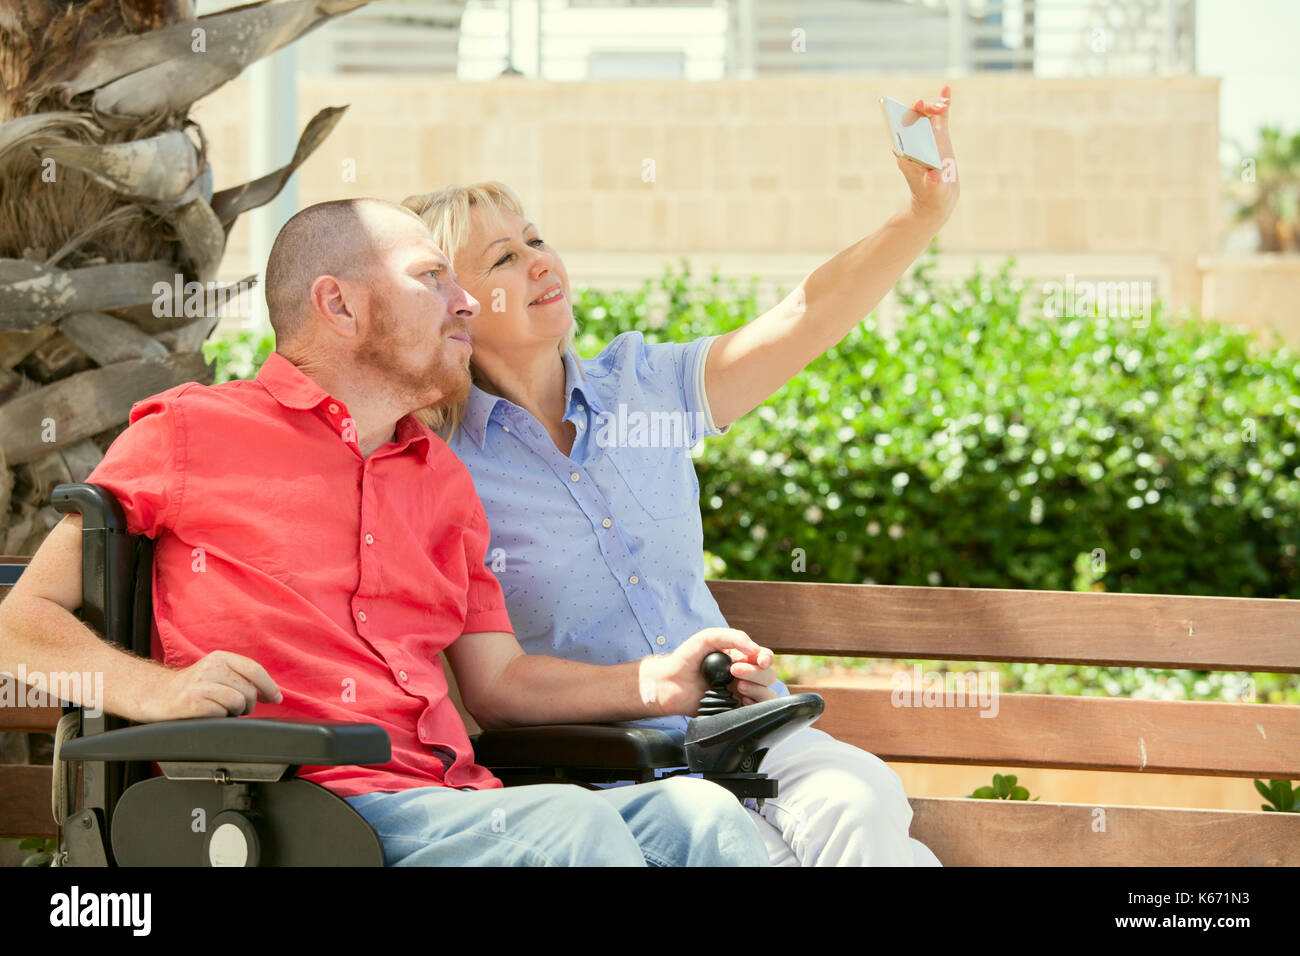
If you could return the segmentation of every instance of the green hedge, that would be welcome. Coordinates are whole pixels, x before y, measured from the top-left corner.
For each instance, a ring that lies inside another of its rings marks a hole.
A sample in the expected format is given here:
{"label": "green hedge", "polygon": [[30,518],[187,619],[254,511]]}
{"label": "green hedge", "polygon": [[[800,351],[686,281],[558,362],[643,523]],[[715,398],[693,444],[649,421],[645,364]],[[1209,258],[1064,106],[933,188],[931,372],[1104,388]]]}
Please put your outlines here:
{"label": "green hedge", "polygon": [[[1036,289],[1010,277],[1011,262],[953,283],[934,280],[932,251],[897,289],[903,310],[895,336],[883,336],[873,315],[722,438],[704,442],[697,462],[710,573],[734,578],[1272,597],[1300,597],[1300,373],[1295,352],[1279,346],[1257,347],[1248,333],[1194,317],[1176,324],[1157,302],[1147,323],[1101,316],[1046,319]],[[734,329],[761,313],[757,283],[694,278],[684,262],[631,293],[575,289],[579,352],[591,356],[618,333],[637,328],[651,341],[684,340]],[[1003,671],[1003,690],[1237,700],[1247,675],[1026,664],[989,664]],[[271,346],[271,338],[247,333],[206,346],[221,379],[251,376]],[[1254,674],[1256,699],[1300,702],[1300,679]]]}
{"label": "green hedge", "polygon": [[[698,463],[706,542],[729,576],[762,579],[1046,589],[1103,589],[1149,593],[1300,597],[1300,373],[1295,352],[1280,347],[1252,356],[1249,334],[1205,320],[1173,325],[1157,303],[1144,329],[1127,319],[1044,319],[1026,285],[1010,278],[1010,261],[996,273],[943,284],[932,279],[933,257],[927,257],[914,278],[899,285],[904,309],[895,338],[883,338],[871,316],[756,411],[732,426],[730,436],[707,442]],[[753,285],[692,280],[683,267],[634,294],[581,293],[575,300],[584,355],[624,330],[641,328],[649,340],[680,340],[735,328],[758,314]],[[795,571],[796,548],[803,548],[806,569]]]}

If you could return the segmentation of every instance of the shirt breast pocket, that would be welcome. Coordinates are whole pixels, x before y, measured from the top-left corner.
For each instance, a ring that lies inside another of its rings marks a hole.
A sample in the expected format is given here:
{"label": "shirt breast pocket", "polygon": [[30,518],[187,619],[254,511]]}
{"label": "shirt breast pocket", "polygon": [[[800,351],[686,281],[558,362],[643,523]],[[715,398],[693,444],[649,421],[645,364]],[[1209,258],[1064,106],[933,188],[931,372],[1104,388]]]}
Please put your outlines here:
{"label": "shirt breast pocket", "polygon": [[628,494],[650,518],[656,521],[666,521],[688,515],[699,506],[697,485],[691,460],[685,448],[639,448],[619,447],[608,450],[607,456],[612,463]]}

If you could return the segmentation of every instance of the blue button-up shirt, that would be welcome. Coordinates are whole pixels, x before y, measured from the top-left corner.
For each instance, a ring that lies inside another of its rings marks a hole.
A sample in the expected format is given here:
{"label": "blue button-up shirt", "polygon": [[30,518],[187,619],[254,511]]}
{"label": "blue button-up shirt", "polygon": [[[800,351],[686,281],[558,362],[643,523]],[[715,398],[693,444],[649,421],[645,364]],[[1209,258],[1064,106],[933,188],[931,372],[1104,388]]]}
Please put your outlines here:
{"label": "blue button-up shirt", "polygon": [[[647,344],[639,332],[621,333],[596,357],[579,361],[564,355],[566,408],[563,420],[574,422],[577,439],[566,457],[532,414],[508,400],[472,387],[464,420],[448,443],[471,472],[492,532],[485,562],[501,582],[511,623],[523,650],[597,664],[616,664],[670,652],[701,628],[727,625],[705,582],[699,487],[690,450],[703,438],[727,433],[712,421],[704,388],[705,361],[714,336],[685,343]],[[685,730],[686,717],[639,720],[636,725]]]}

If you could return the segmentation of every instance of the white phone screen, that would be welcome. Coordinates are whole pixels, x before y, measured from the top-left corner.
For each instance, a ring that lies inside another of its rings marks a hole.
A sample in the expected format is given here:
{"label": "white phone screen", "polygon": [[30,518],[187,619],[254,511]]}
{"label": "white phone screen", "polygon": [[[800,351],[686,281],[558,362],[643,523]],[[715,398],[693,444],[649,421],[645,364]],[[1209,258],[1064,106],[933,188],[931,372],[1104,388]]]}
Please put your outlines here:
{"label": "white phone screen", "polygon": [[929,118],[914,112],[907,105],[888,97],[881,97],[881,103],[889,130],[893,147],[897,152],[930,168],[942,169],[942,161]]}

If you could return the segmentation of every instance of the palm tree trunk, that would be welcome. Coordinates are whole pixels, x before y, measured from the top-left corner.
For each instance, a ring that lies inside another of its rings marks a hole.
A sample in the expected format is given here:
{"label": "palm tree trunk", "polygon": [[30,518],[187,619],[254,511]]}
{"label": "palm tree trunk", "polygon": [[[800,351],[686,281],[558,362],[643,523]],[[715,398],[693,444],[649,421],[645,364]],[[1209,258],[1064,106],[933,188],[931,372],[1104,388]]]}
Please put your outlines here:
{"label": "palm tree trunk", "polygon": [[0,555],[32,555],[61,515],[49,505],[49,493],[58,483],[84,480],[125,425],[133,402],[184,382],[213,380],[200,348],[220,316],[187,314],[177,301],[159,315],[157,285],[213,284],[228,235],[240,213],[269,201],[338,121],[344,108],[325,109],[307,125],[294,156],[285,166],[252,182],[214,193],[204,132],[187,117],[195,101],[238,75],[244,67],[325,22],[370,0],[280,0],[237,7],[195,19],[192,0],[0,0],[0,370]]}

